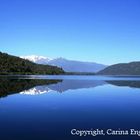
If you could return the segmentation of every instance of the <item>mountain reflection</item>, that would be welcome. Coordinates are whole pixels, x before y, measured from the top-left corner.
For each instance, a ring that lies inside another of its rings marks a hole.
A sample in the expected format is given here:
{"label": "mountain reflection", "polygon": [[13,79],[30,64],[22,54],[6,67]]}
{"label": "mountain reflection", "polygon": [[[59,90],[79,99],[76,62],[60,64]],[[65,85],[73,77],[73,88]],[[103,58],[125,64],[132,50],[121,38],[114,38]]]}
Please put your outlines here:
{"label": "mountain reflection", "polygon": [[140,81],[125,81],[121,80],[119,81],[106,81],[107,83],[112,85],[124,87],[136,88],[140,88]]}
{"label": "mountain reflection", "polygon": [[5,96],[17,93],[30,95],[34,95],[47,93],[51,91],[55,91],[61,93],[71,89],[72,90],[74,90],[84,88],[91,88],[103,85],[107,83],[103,81],[87,80],[51,80],[33,79],[10,79],[6,78],[8,79],[0,79],[0,97],[5,97]]}
{"label": "mountain reflection", "polygon": [[20,79],[4,78],[0,78],[0,97],[4,97],[8,95],[19,93],[21,94],[32,95],[42,94],[47,93],[53,91],[55,91],[59,93],[65,92],[69,90],[85,89],[89,88],[93,88],[107,84],[115,85],[116,86],[120,86],[124,87],[125,86],[133,88],[140,88],[140,81],[132,81],[114,80],[109,80],[105,81],[101,80],[72,80],[68,79],[58,80],[52,79],[54,80],[44,79]]}
{"label": "mountain reflection", "polygon": [[22,94],[28,94],[32,95],[48,93],[48,92],[55,91],[59,93],[61,93],[65,92],[69,90],[85,89],[90,88],[94,88],[99,86],[103,86],[104,85],[109,84],[117,86],[125,87],[125,86],[133,88],[140,88],[140,81],[110,81],[94,80],[61,80],[63,81],[52,84],[47,85],[37,86],[28,90],[26,90],[19,93]]}
{"label": "mountain reflection", "polygon": [[27,90],[21,91],[20,94],[33,95],[35,95],[47,93],[51,92],[52,90],[50,88],[49,89],[47,85],[43,85],[45,86],[37,86]]}
{"label": "mountain reflection", "polygon": [[87,80],[64,80],[61,82],[59,82],[55,84],[51,84],[46,86],[47,85],[41,86],[37,86],[31,89],[20,92],[20,94],[28,94],[33,95],[47,93],[51,91],[55,91],[59,93],[62,93],[67,91],[68,90],[74,90],[84,88],[91,88],[104,85],[105,84],[107,84],[103,81],[99,81]]}
{"label": "mountain reflection", "polygon": [[0,97],[5,97],[5,96],[17,93],[19,93],[24,90],[28,90],[32,88],[41,85],[39,86],[43,85],[47,85],[46,86],[51,84],[55,84],[59,82],[61,82],[61,80],[48,80],[32,79],[13,79],[3,78],[1,79],[0,80]]}
{"label": "mountain reflection", "polygon": [[60,93],[64,92],[68,90],[73,90],[87,88],[93,88],[99,86],[105,85],[106,83],[105,81],[95,80],[64,80],[60,83],[59,83],[52,85],[47,86],[52,90],[56,91]]}

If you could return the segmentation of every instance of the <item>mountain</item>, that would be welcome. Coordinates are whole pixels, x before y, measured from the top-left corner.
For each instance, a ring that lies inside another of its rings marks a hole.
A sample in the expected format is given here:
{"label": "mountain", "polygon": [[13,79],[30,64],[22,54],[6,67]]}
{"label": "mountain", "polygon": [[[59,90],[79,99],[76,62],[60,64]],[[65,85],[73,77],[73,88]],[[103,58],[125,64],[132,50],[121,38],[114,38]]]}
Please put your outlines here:
{"label": "mountain", "polygon": [[30,56],[22,56],[22,58],[32,61],[38,64],[48,64],[54,66],[62,67],[65,70],[63,71],[70,72],[97,72],[101,70],[102,70],[108,66],[105,65],[92,62],[85,62],[70,60],[66,59],[59,57],[61,58],[51,59],[46,57],[40,56],[36,56],[32,55]]}
{"label": "mountain", "polygon": [[140,62],[131,62],[129,63],[122,63],[109,66],[103,70],[100,71],[96,74],[103,75],[140,75]]}
{"label": "mountain", "polygon": [[21,56],[19,57],[33,62],[39,64],[48,64],[48,63],[51,59],[43,56],[31,55],[29,56]]}
{"label": "mountain", "polygon": [[0,52],[0,74],[62,74],[64,73],[63,69],[56,67],[57,66],[43,65],[34,63],[28,60],[27,60],[14,56],[4,53]]}
{"label": "mountain", "polygon": [[91,62],[83,62],[79,61],[69,60],[62,58],[56,58],[58,59],[54,59],[48,62],[48,64],[56,66],[61,67],[67,72],[97,72],[105,68],[106,66],[104,65]]}

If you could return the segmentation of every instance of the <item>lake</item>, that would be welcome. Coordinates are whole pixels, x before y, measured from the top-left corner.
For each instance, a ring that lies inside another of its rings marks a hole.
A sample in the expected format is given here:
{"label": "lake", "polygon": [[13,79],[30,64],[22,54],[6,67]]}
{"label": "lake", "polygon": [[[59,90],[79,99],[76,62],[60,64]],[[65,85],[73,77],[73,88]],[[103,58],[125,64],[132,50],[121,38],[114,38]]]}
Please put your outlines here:
{"label": "lake", "polygon": [[[54,139],[59,140],[63,139],[67,140],[78,139],[96,139],[100,138],[104,139],[106,137],[114,139],[140,139],[140,136],[134,135],[117,136],[107,135],[102,135],[94,137],[90,135],[81,137],[78,134],[79,130],[91,130],[102,129],[105,133],[108,129],[117,130],[128,130],[133,129],[140,130],[140,77],[134,76],[65,76],[62,75],[58,76],[33,76],[35,75],[27,76],[22,76],[0,76],[0,140],[52,140]],[[74,128],[74,134],[77,129],[77,135],[75,134],[72,135],[71,132]]]}

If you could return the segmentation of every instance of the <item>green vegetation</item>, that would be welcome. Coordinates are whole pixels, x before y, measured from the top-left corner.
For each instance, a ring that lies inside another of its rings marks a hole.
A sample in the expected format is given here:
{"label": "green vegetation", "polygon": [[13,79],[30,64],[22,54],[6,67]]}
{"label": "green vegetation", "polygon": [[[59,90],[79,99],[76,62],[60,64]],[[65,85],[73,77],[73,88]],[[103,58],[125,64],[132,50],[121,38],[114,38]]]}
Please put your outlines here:
{"label": "green vegetation", "polygon": [[7,53],[1,53],[0,51],[0,73],[1,75],[5,74],[3,75],[12,74],[28,74],[26,75],[31,74],[47,74],[51,75],[58,74],[62,74],[64,73],[63,69],[55,66],[51,66],[47,65],[36,64],[27,60],[25,60],[21,58],[6,54]]}
{"label": "green vegetation", "polygon": [[140,75],[140,62],[133,62],[129,63],[125,63],[117,64],[110,66],[109,66],[103,70],[97,73],[99,75]]}

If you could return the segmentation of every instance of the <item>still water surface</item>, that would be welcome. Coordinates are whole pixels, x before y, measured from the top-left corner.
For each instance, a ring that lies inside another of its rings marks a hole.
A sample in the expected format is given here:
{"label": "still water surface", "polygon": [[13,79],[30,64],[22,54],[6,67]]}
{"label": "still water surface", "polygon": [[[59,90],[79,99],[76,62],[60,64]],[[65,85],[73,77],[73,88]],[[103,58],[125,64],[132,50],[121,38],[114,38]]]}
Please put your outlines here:
{"label": "still water surface", "polygon": [[[139,129],[140,131],[140,77],[124,76],[117,77],[85,76],[35,76],[1,76],[0,79],[0,139],[5,140],[35,140],[72,139],[96,139],[91,136],[79,138],[81,137],[71,135],[71,129],[84,129],[86,130],[97,129],[97,128],[106,130],[106,129],[110,128],[115,130],[119,128],[124,130],[132,128]],[[135,136],[130,137],[134,140],[139,137]],[[131,138],[124,135],[123,139],[126,138],[126,139]],[[117,137],[113,137],[114,140]]]}

